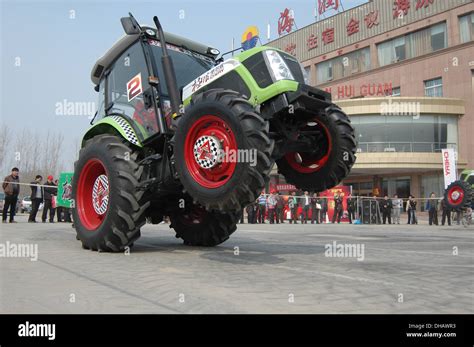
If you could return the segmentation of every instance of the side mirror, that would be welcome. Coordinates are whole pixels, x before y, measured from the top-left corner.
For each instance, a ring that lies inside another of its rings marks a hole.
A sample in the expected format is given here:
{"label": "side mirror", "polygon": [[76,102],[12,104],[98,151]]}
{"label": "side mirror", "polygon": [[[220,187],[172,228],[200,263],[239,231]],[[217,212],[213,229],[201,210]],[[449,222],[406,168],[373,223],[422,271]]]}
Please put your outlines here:
{"label": "side mirror", "polygon": [[140,32],[140,28],[134,20],[130,17],[123,17],[120,19],[124,30],[127,35],[132,35],[141,33]]}

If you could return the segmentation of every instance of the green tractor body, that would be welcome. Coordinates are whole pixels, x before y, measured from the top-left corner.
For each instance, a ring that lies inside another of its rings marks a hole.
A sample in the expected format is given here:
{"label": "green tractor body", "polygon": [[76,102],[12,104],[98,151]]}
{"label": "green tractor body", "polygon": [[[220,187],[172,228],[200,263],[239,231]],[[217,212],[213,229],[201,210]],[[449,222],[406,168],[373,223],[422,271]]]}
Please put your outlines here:
{"label": "green tractor body", "polygon": [[355,161],[356,144],[353,129],[348,118],[331,100],[330,94],[306,84],[303,68],[293,56],[271,47],[256,47],[227,59],[217,59],[219,52],[215,49],[163,31],[158,20],[154,18],[156,28],[141,27],[131,15],[121,19],[126,33],[93,67],[91,78],[99,94],[99,108],[90,128],[84,136],[73,179],[73,190],[75,229],[84,247],[96,250],[122,251],[140,236],[140,227],[146,222],[159,223],[168,215],[177,237],[192,245],[213,246],[225,241],[236,228],[236,224],[243,208],[257,198],[268,183],[270,172],[275,164],[287,181],[304,190],[318,192],[333,187],[346,177]]}
{"label": "green tractor body", "polygon": [[460,181],[463,181],[470,185],[473,190],[474,188],[474,170],[466,169],[467,170],[463,170],[460,175]]}

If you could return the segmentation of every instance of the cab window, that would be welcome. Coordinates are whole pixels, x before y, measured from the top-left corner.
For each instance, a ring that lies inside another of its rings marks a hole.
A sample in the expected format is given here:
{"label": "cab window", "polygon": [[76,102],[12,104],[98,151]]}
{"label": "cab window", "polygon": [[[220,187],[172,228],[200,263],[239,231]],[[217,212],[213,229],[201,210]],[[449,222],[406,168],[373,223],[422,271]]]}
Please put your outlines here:
{"label": "cab window", "polygon": [[107,115],[120,115],[124,116],[133,122],[134,128],[139,132],[138,136],[144,140],[158,132],[158,126],[155,114],[154,107],[145,108],[144,98],[144,94],[150,87],[148,83],[148,72],[141,44],[137,42],[121,55],[114,63],[107,77],[107,88],[108,100]]}

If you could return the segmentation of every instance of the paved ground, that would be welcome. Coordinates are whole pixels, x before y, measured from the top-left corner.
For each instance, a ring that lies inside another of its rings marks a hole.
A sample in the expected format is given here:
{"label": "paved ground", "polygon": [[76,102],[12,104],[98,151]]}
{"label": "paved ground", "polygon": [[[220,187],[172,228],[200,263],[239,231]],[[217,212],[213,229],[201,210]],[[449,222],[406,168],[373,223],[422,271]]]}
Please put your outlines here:
{"label": "paved ground", "polygon": [[[0,244],[13,243],[38,244],[38,262],[23,258],[0,258],[0,313],[474,313],[474,230],[456,226],[431,228],[425,225],[407,226],[291,225],[241,225],[229,240],[216,248],[186,247],[176,238],[167,225],[145,226],[130,255],[102,253],[83,250],[75,237],[75,233],[69,224],[27,224],[24,217],[18,217],[19,224],[1,224]],[[357,244],[364,247],[363,261],[348,257],[327,257],[325,245],[340,244]],[[458,256],[453,254],[457,246]]]}

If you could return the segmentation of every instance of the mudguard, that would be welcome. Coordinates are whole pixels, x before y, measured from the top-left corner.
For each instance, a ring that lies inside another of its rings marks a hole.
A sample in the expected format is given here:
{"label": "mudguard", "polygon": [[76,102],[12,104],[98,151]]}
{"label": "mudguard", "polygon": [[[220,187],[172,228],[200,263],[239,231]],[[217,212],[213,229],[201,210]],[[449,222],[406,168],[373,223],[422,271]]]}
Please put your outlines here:
{"label": "mudguard", "polygon": [[99,134],[110,133],[117,133],[121,136],[126,140],[135,146],[142,147],[142,146],[136,133],[128,121],[123,117],[115,115],[116,116],[111,116],[105,117],[93,125],[86,133],[83,138],[81,147],[83,147],[86,141],[94,136]]}

